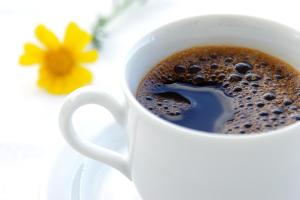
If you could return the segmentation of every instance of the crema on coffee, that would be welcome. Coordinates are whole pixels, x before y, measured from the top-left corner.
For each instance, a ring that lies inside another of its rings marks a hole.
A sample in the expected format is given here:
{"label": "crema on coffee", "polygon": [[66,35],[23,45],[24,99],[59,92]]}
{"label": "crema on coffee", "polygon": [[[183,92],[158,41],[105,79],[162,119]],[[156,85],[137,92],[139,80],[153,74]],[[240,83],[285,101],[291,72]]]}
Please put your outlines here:
{"label": "crema on coffee", "polygon": [[160,62],[149,71],[139,85],[136,96],[138,100],[143,106],[156,115],[168,121],[188,128],[215,133],[238,134],[260,133],[286,126],[294,123],[300,119],[300,79],[299,72],[287,63],[277,58],[260,51],[248,48],[229,46],[206,46],[202,47],[195,47],[178,52],[168,57]]}

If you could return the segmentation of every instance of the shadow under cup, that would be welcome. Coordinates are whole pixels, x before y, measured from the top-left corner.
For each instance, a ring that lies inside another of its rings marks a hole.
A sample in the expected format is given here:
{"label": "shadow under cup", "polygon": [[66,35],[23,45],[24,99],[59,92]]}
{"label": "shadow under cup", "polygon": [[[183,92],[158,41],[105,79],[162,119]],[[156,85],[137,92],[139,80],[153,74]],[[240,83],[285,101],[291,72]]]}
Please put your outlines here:
{"label": "shadow under cup", "polygon": [[214,15],[212,16],[206,16],[196,17],[191,19],[183,20],[169,24],[152,32],[138,42],[129,54],[125,71],[126,81],[125,85],[128,85],[129,89],[134,97],[140,82],[151,69],[163,59],[177,52],[193,47],[212,45],[223,45],[243,47],[259,50],[273,56],[277,57],[293,66],[300,71],[300,58],[299,54],[300,44],[300,36],[298,32],[292,29],[276,23],[252,17],[229,15]]}

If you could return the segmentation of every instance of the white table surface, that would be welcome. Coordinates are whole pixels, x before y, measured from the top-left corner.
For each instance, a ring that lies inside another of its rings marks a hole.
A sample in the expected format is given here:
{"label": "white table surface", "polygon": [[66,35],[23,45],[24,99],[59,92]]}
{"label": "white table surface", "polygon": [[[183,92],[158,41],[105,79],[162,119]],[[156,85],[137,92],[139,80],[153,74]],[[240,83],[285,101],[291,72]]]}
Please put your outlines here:
{"label": "white table surface", "polygon": [[[41,22],[62,36],[66,25],[71,21],[75,21],[82,27],[89,30],[96,17],[100,12],[107,13],[112,2],[103,0],[76,1],[72,0],[0,0],[0,89],[1,93],[0,100],[0,200],[35,200],[40,199],[40,192],[51,166],[62,147],[66,145],[58,129],[57,116],[64,97],[60,96],[52,96],[38,89],[35,84],[37,76],[37,67],[21,68],[18,64],[18,58],[22,51],[23,42],[35,40],[33,32],[36,25]],[[170,21],[190,16],[207,14],[224,13],[251,15],[271,19],[283,23],[300,30],[300,5],[296,0],[272,1],[253,0],[249,1],[219,0],[186,0],[182,1],[168,0],[149,0],[144,6],[137,9],[133,8],[112,24],[109,29],[109,34],[104,42],[104,47],[100,53],[100,60],[96,63],[89,66],[94,73],[95,77],[93,84],[110,91],[115,95],[120,97],[120,90],[118,86],[118,80],[111,74],[119,72],[121,67],[120,58],[122,58],[137,39],[153,29]],[[75,117],[75,124],[79,132],[89,137],[95,135],[104,124],[112,121],[111,116],[104,109],[93,106],[88,106],[79,110]]]}

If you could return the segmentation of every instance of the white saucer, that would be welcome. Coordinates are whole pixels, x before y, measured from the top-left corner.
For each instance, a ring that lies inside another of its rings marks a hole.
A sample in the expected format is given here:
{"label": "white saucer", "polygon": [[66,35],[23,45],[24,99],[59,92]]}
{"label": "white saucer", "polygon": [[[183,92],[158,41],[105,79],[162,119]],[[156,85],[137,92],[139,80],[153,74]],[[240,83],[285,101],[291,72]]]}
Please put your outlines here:
{"label": "white saucer", "polygon": [[[141,200],[132,182],[120,173],[108,166],[96,161],[81,156],[68,146],[62,151],[58,157],[50,174],[46,188],[46,200]],[[125,135],[116,124],[111,124],[103,128],[98,137],[93,140],[96,143],[122,153],[126,152],[127,148],[125,144]]]}

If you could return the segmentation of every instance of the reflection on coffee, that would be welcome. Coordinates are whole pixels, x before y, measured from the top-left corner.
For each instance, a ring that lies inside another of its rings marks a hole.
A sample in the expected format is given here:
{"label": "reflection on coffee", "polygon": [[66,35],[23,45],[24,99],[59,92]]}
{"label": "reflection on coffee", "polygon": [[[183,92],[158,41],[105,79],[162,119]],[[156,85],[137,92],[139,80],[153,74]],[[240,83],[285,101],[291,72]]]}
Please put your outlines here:
{"label": "reflection on coffee", "polygon": [[198,130],[231,134],[236,134],[257,133],[275,129],[292,124],[300,119],[300,81],[299,73],[293,67],[277,58],[256,50],[246,48],[226,46],[208,46],[191,48],[174,54],[157,64],[144,78],[141,82],[137,91],[137,98],[140,103],[153,113],[169,121],[182,126]]}

